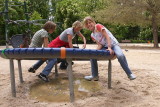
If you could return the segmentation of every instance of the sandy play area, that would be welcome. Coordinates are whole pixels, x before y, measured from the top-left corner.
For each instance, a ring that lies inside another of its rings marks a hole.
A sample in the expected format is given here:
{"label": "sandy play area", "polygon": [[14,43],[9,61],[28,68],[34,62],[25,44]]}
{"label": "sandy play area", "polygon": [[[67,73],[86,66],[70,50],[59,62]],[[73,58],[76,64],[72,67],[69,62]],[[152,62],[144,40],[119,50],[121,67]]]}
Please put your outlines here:
{"label": "sandy play area", "polygon": [[[76,99],[74,103],[66,102],[52,102],[40,101],[37,99],[31,98],[29,93],[30,87],[40,81],[37,76],[47,64],[43,64],[35,73],[30,73],[27,71],[30,66],[36,62],[35,60],[22,60],[22,66],[24,82],[23,84],[20,84],[18,74],[17,62],[15,60],[15,71],[16,85],[17,97],[12,97],[11,92],[10,76],[9,65],[9,60],[0,58],[0,107],[160,107],[160,53],[160,49],[146,48],[137,48],[122,47],[123,51],[128,61],[130,67],[133,73],[137,76],[137,80],[130,81],[116,59],[112,61],[112,89],[108,89],[107,84],[108,80],[107,79],[108,61],[99,61],[99,76],[100,78],[98,82],[101,86],[99,91],[90,93],[88,96],[83,97],[79,99]],[[90,75],[90,61],[75,61],[73,67],[73,73],[76,78],[82,78],[86,75]],[[59,75],[65,74],[66,70],[59,70]],[[88,45],[86,49],[94,48],[94,45]],[[54,69],[53,68],[51,75],[54,75]],[[0,49],[6,48],[1,46]],[[50,78],[51,80],[53,76],[51,76]]]}

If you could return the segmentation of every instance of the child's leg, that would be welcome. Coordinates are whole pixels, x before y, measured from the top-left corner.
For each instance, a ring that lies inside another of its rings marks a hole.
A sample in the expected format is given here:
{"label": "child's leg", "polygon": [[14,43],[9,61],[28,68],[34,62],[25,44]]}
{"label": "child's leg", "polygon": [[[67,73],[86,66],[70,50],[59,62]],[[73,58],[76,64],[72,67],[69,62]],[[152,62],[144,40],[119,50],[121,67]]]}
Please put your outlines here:
{"label": "child's leg", "polygon": [[91,69],[92,75],[93,77],[97,77],[98,75],[98,68],[97,59],[90,59],[91,65]]}
{"label": "child's leg", "polygon": [[35,70],[36,70],[47,60],[40,60],[31,67]]}
{"label": "child's leg", "polygon": [[129,77],[130,73],[131,75],[132,73],[128,65],[126,58],[123,53],[121,49],[118,45],[115,45],[113,48],[114,51],[116,55],[119,62],[123,69]]}
{"label": "child's leg", "polygon": [[48,76],[56,62],[57,62],[57,61],[56,57],[55,59],[50,59],[49,58],[48,63],[42,72],[42,74],[46,75],[47,76]]}

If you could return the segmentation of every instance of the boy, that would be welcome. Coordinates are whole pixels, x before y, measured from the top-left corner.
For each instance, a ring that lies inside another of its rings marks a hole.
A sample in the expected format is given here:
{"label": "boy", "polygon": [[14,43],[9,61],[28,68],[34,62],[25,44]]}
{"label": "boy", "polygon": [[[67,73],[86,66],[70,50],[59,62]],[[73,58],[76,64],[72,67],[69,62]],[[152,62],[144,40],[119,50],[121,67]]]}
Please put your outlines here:
{"label": "boy", "polygon": [[[55,30],[56,28],[56,24],[51,21],[47,21],[43,26],[43,28],[35,33],[31,41],[31,44],[28,46],[32,48],[44,47],[48,47],[48,42],[49,44],[48,40],[49,36],[48,33],[52,34]],[[36,73],[34,72],[47,60],[39,60],[39,61],[27,70],[30,72]]]}

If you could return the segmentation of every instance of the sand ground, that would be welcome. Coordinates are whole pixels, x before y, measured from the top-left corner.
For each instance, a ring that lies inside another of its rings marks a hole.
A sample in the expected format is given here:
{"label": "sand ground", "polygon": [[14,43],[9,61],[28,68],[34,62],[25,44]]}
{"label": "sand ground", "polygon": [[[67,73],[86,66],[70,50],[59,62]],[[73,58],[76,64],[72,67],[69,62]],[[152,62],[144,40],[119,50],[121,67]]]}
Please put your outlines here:
{"label": "sand ground", "polygon": [[[107,89],[107,69],[108,69],[107,65],[107,61],[99,61],[99,73],[100,79],[98,82],[102,84],[100,92],[93,93],[86,97],[81,99],[75,100],[75,103],[65,102],[58,103],[52,102],[44,102],[38,101],[29,97],[29,89],[31,85],[35,83],[39,80],[36,75],[40,73],[45,66],[45,64],[38,69],[36,73],[30,73],[27,71],[30,66],[36,62],[35,60],[23,60],[22,63],[24,83],[20,84],[18,74],[17,62],[15,60],[15,69],[16,87],[17,97],[12,97],[11,94],[10,76],[9,65],[9,60],[0,58],[0,107],[57,107],[160,107],[160,83],[158,82],[160,79],[160,49],[146,48],[133,48],[129,48],[125,46],[122,49],[128,61],[129,66],[134,74],[137,76],[137,79],[132,81],[129,80],[119,64],[117,59],[113,60],[112,63],[113,68],[112,69],[112,89]],[[86,61],[75,61],[73,66],[74,76],[79,75],[82,79],[86,75],[90,75],[90,62]],[[94,45],[88,45],[87,48],[94,48]],[[0,49],[5,49],[1,45]],[[127,49],[129,51],[124,51]]]}

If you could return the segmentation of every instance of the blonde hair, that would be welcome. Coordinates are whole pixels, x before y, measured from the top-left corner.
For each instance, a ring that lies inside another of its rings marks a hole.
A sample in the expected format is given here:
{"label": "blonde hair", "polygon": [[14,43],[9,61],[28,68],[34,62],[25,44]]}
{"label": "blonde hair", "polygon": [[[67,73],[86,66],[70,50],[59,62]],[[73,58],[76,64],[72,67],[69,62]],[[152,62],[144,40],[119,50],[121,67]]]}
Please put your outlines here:
{"label": "blonde hair", "polygon": [[51,21],[47,21],[43,26],[43,30],[44,29],[47,31],[52,30],[50,29],[55,30],[56,26],[56,24],[55,23]]}
{"label": "blonde hair", "polygon": [[96,23],[92,17],[90,16],[88,16],[84,18],[83,22],[85,29],[87,25],[88,20],[89,21],[90,21],[94,23]]}
{"label": "blonde hair", "polygon": [[72,25],[73,28],[83,28],[83,24],[79,21],[75,21]]}

